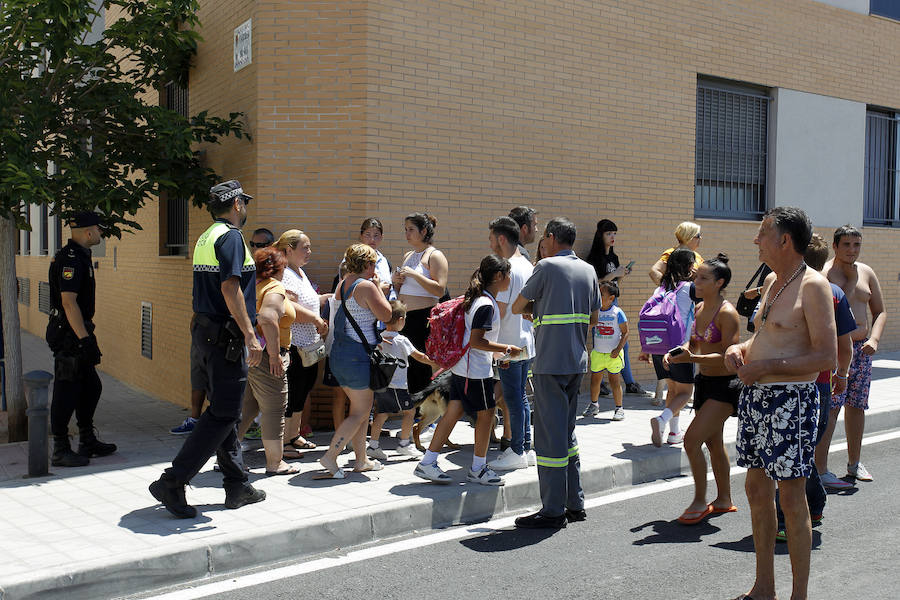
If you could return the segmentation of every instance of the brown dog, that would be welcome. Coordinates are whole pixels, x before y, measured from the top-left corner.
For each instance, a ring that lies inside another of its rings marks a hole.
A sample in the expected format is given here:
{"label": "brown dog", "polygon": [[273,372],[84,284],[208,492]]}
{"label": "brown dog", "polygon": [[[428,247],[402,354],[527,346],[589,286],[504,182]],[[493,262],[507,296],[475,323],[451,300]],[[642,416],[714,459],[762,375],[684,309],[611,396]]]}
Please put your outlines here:
{"label": "brown dog", "polygon": [[[421,418],[413,427],[413,440],[416,448],[424,453],[424,448],[421,443],[419,434],[442,416],[446,411],[449,398],[450,382],[450,371],[445,371],[435,378],[426,388],[412,396]],[[453,443],[448,440],[446,446],[454,450],[461,449],[459,445]]]}

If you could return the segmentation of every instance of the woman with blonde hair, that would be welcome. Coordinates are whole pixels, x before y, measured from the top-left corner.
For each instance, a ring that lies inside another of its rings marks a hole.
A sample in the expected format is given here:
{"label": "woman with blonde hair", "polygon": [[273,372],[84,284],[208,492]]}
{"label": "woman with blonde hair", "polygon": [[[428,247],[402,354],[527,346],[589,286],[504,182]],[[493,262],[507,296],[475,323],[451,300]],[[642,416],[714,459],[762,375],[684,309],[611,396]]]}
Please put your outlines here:
{"label": "woman with blonde hair", "polygon": [[258,365],[249,368],[242,410],[243,419],[240,425],[238,439],[242,438],[252,423],[256,414],[260,413],[261,436],[266,458],[266,475],[289,475],[298,473],[299,469],[284,462],[283,450],[284,415],[288,397],[288,385],[286,371],[290,362],[289,349],[291,334],[290,327],[296,317],[294,306],[287,298],[287,293],[281,281],[287,261],[280,251],[272,247],[265,247],[255,252],[256,279],[257,334],[263,346],[262,359]]}
{"label": "woman with blonde hair", "polygon": [[324,344],[322,338],[327,332],[328,323],[320,317],[320,308],[330,295],[319,295],[312,286],[302,267],[307,264],[312,253],[310,238],[300,229],[291,229],[284,232],[273,245],[285,255],[287,264],[281,281],[294,308],[297,317],[291,325],[290,365],[287,369],[288,389],[288,401],[285,413],[286,423],[283,439],[284,447],[288,449],[291,458],[300,458],[298,450],[313,449],[316,445],[301,436],[301,418],[308,395],[314,386],[318,375],[319,361],[324,354]]}
{"label": "woman with blonde hair", "polygon": [[328,473],[324,477],[343,478],[344,474],[338,465],[337,458],[348,442],[352,441],[356,459],[355,472],[379,470],[384,467],[376,460],[368,460],[366,453],[366,436],[369,416],[373,403],[374,395],[369,386],[370,364],[366,348],[349,319],[354,320],[369,346],[374,347],[378,344],[376,321],[389,321],[391,317],[391,307],[381,289],[371,281],[378,258],[375,249],[365,244],[357,243],[348,248],[344,256],[347,273],[339,284],[334,297],[339,304],[334,320],[334,337],[330,357],[331,370],[350,400],[350,413],[335,432],[327,452],[319,461]]}
{"label": "woman with blonde hair", "polygon": [[695,256],[693,269],[696,271],[703,262],[701,255],[697,252],[701,239],[701,228],[698,224],[688,221],[684,221],[677,226],[674,233],[678,245],[674,247],[667,249],[662,253],[659,260],[654,264],[649,273],[651,279],[658,287],[661,283],[662,277],[666,274],[668,258],[675,249],[680,248],[686,248],[694,252]]}

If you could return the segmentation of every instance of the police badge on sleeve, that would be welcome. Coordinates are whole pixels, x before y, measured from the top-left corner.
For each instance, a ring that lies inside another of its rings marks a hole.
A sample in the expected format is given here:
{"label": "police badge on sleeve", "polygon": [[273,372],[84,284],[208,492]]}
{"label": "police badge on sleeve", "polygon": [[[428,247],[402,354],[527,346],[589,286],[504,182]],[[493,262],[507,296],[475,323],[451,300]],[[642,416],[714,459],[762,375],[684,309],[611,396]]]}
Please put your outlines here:
{"label": "police badge on sleeve", "polygon": [[73,267],[63,267],[61,275],[63,280],[72,280],[74,276],[75,270]]}

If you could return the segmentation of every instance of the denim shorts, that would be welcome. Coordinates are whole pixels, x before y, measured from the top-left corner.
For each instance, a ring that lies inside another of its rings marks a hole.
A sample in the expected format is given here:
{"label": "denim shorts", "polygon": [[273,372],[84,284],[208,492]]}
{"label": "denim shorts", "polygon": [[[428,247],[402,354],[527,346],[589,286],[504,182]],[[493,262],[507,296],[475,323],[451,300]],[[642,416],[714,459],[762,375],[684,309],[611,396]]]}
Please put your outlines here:
{"label": "denim shorts", "polygon": [[332,373],[341,386],[356,390],[368,389],[370,381],[370,359],[361,343],[350,340],[335,339],[331,350],[329,363]]}

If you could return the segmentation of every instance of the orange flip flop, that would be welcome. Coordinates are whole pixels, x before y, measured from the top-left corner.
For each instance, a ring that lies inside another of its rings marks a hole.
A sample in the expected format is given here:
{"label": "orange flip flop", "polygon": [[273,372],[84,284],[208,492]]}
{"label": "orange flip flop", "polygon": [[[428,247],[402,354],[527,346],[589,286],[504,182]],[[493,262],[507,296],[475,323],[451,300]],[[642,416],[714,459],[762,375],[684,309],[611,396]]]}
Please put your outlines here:
{"label": "orange flip flop", "polygon": [[712,513],[714,509],[711,505],[707,505],[704,510],[698,511],[686,511],[677,519],[679,523],[687,525],[694,525],[699,523]]}
{"label": "orange flip flop", "polygon": [[724,508],[712,507],[712,514],[717,514],[737,512],[738,510],[737,506],[732,505],[732,506]]}

